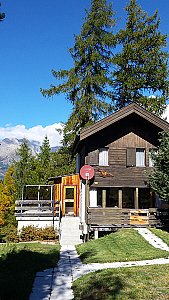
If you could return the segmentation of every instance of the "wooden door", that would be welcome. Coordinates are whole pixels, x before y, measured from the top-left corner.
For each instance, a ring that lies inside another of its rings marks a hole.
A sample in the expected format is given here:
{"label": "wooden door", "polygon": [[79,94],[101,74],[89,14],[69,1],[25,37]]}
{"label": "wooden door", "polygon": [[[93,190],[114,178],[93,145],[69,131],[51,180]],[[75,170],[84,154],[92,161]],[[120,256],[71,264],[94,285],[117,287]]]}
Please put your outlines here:
{"label": "wooden door", "polygon": [[63,187],[63,191],[62,208],[62,212],[63,216],[68,215],[72,216],[76,216],[77,214],[77,186],[71,185],[64,185]]}

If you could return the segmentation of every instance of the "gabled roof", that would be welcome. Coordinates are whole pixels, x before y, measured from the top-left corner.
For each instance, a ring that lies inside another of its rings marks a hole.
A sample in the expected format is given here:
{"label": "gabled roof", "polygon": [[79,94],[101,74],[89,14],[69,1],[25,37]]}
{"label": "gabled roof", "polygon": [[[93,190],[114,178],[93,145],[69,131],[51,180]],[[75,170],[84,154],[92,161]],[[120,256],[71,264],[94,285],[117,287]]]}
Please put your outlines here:
{"label": "gabled roof", "polygon": [[147,111],[147,110],[135,103],[133,103],[108,116],[99,121],[92,125],[83,129],[80,131],[80,135],[76,138],[74,145],[74,151],[76,151],[78,144],[85,140],[87,138],[112,125],[119,121],[120,121],[129,116],[134,114],[136,117],[137,115],[140,117],[144,120],[149,122],[162,131],[169,131],[169,123],[152,113]]}
{"label": "gabled roof", "polygon": [[149,112],[137,104],[133,103],[129,105],[110,115],[90,126],[86,128],[81,130],[80,135],[80,141],[88,137],[114,123],[134,113],[140,116],[144,119],[165,131],[169,131],[169,123],[166,121],[157,116],[150,112]]}

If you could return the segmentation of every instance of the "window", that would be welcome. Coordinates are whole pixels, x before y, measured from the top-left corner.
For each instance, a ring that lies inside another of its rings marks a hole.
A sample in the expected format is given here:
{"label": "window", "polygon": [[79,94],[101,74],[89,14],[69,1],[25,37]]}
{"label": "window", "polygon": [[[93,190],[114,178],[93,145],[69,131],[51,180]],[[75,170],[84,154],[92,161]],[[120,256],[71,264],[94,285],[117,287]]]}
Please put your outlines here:
{"label": "window", "polygon": [[74,199],[74,186],[73,188],[71,187],[66,187],[65,190],[65,199],[72,199],[70,200]]}
{"label": "window", "polygon": [[108,166],[108,148],[100,148],[99,153],[99,166]]}
{"label": "window", "polygon": [[141,148],[136,148],[136,166],[139,167],[144,167],[145,165],[145,149]]}

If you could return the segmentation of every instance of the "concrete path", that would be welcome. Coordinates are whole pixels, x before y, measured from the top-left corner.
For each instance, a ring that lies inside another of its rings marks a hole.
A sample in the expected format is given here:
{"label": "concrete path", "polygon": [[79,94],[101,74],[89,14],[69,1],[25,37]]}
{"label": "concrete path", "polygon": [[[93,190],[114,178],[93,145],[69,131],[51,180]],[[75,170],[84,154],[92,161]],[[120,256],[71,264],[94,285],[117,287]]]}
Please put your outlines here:
{"label": "concrete path", "polygon": [[[75,246],[69,245],[64,245],[61,247],[60,258],[57,267],[42,272],[38,272],[35,279],[32,292],[30,296],[29,300],[71,300],[74,298],[72,289],[71,288],[73,281],[82,276],[88,273],[109,268],[119,268],[139,266],[169,264],[169,257],[166,259],[162,258],[158,259],[140,261],[122,262],[106,263],[100,264],[101,263],[85,264],[87,265],[82,264],[75,249]],[[149,242],[152,242],[152,236],[149,232],[145,233],[144,230],[139,232],[140,234],[144,234]],[[160,240],[157,244],[164,246],[162,241]]]}
{"label": "concrete path", "polygon": [[137,230],[144,238],[145,239],[153,246],[156,248],[163,249],[161,250],[169,251],[169,248],[166,243],[165,243],[158,237],[149,230],[146,228],[135,228],[135,230]]}

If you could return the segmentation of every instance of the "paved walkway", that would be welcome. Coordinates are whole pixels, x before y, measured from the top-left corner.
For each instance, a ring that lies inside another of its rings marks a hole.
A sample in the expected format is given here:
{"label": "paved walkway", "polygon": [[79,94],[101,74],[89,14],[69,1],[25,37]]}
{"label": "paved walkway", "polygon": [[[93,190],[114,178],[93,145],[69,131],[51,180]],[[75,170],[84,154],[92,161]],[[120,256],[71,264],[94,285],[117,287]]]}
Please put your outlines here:
{"label": "paved walkway", "polygon": [[[83,275],[99,270],[110,268],[114,268],[129,267],[149,265],[164,264],[169,264],[169,259],[159,258],[161,259],[147,260],[142,261],[122,262],[106,263],[102,264],[98,263],[89,264],[85,265],[81,263],[74,246],[70,245],[63,245],[61,248],[60,259],[58,263],[57,267],[42,272],[38,272],[35,279],[32,292],[30,296],[29,300],[71,300],[74,298],[72,289],[71,288],[72,282]],[[138,230],[140,234],[145,235],[147,240],[152,243],[152,236],[149,231],[145,233],[147,231],[140,231]],[[158,240],[158,246],[164,246],[163,242]],[[151,238],[147,239],[149,235]],[[165,243],[165,247],[168,247]],[[165,250],[169,251],[167,248]],[[158,237],[155,237],[154,240]]]}
{"label": "paved walkway", "polygon": [[137,230],[144,238],[145,239],[153,246],[156,248],[163,249],[161,250],[169,251],[169,248],[166,243],[165,243],[158,237],[149,230],[146,228],[137,228],[134,230]]}

